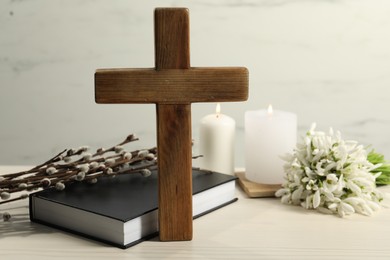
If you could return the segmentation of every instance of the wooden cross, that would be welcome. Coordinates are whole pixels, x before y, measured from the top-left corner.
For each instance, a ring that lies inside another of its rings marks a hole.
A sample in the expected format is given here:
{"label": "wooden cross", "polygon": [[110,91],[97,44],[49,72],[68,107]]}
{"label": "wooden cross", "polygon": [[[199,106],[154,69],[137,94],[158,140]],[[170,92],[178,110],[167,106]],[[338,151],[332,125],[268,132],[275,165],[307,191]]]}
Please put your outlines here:
{"label": "wooden cross", "polygon": [[154,13],[155,39],[155,68],[147,69],[98,69],[95,74],[95,98],[97,103],[155,103],[157,112],[157,135],[159,190],[159,221],[160,241],[180,241],[192,239],[192,175],[191,122],[191,103],[200,102],[245,101],[248,97],[248,70],[244,68],[190,68],[189,31],[189,11],[185,8],[157,8]]}

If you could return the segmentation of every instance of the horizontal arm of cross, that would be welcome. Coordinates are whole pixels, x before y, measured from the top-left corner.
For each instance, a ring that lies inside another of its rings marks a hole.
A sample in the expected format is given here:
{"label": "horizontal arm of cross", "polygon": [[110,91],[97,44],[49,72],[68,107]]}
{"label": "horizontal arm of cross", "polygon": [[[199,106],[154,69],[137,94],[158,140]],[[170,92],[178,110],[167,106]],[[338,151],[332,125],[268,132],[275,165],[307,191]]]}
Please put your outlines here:
{"label": "horizontal arm of cross", "polygon": [[219,102],[242,101],[247,100],[248,96],[248,69],[240,67],[230,67],[225,68],[201,68],[179,69],[165,69],[161,70],[149,69],[101,69],[96,71],[95,76],[95,99],[97,103],[161,103],[174,104],[200,102]]}

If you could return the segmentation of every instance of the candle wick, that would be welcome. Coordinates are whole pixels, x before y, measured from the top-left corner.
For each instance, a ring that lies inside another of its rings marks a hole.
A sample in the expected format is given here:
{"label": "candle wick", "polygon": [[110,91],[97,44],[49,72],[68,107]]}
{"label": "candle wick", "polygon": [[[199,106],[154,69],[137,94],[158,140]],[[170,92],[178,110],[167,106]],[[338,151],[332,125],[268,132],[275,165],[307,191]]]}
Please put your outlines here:
{"label": "candle wick", "polygon": [[221,108],[220,103],[217,103],[216,108],[216,117],[219,118],[221,110]]}

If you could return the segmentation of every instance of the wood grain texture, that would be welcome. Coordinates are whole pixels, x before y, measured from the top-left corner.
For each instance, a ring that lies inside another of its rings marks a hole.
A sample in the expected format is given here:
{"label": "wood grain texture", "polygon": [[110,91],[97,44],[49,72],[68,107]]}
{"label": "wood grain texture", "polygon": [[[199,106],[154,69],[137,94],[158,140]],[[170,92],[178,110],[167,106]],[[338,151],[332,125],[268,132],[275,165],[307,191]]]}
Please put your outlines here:
{"label": "wood grain texture", "polygon": [[248,69],[239,67],[226,68],[202,68],[157,70],[153,69],[119,69],[97,70],[95,74],[95,98],[97,103],[170,103],[219,102],[242,101],[248,99]]}
{"label": "wood grain texture", "polygon": [[252,198],[269,197],[275,197],[275,192],[281,188],[281,185],[275,185],[256,183],[249,181],[245,176],[245,172],[236,172],[235,174],[238,178],[238,182],[247,195]]}
{"label": "wood grain texture", "polygon": [[189,10],[186,8],[156,8],[155,11],[154,21],[155,39],[155,67],[157,70],[162,69],[186,69],[190,68],[190,37],[189,14]]}
{"label": "wood grain texture", "polygon": [[192,160],[191,137],[191,105],[169,105],[157,104],[158,147],[159,191],[159,218],[160,240],[164,241],[183,240],[192,240]]}
{"label": "wood grain texture", "polygon": [[[191,104],[187,101],[183,104],[157,104],[157,134],[159,185],[159,229],[161,241],[180,241],[191,240],[193,234],[192,211],[192,164],[191,135]],[[189,18],[188,9],[182,8],[159,8],[155,10],[155,55],[156,70],[175,69],[179,69],[176,71],[185,71],[190,67],[189,36]],[[168,84],[162,87],[152,86],[154,97],[161,96],[161,93],[166,91],[172,84],[170,81],[173,75],[165,75],[169,77],[158,80],[161,82],[167,82]],[[168,91],[166,98],[174,93]],[[175,97],[171,100],[176,103]],[[147,96],[148,93],[142,93]]]}

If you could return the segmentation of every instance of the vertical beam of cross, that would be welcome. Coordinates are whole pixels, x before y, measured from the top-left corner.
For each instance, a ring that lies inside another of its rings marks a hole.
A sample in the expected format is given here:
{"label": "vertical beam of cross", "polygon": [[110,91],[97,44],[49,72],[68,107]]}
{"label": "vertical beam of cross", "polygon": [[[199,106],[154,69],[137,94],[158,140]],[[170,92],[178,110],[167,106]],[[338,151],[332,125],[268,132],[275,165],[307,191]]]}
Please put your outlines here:
{"label": "vertical beam of cross", "polygon": [[[191,142],[191,104],[187,102],[176,104],[157,104],[157,139],[158,155],[165,155],[162,157],[158,156],[159,182],[159,219],[160,239],[164,241],[167,240],[192,240],[192,163],[191,159],[192,155]],[[155,9],[155,66],[156,70],[170,69],[190,69],[190,46],[189,23],[189,13],[187,9],[182,10],[172,9]]]}

